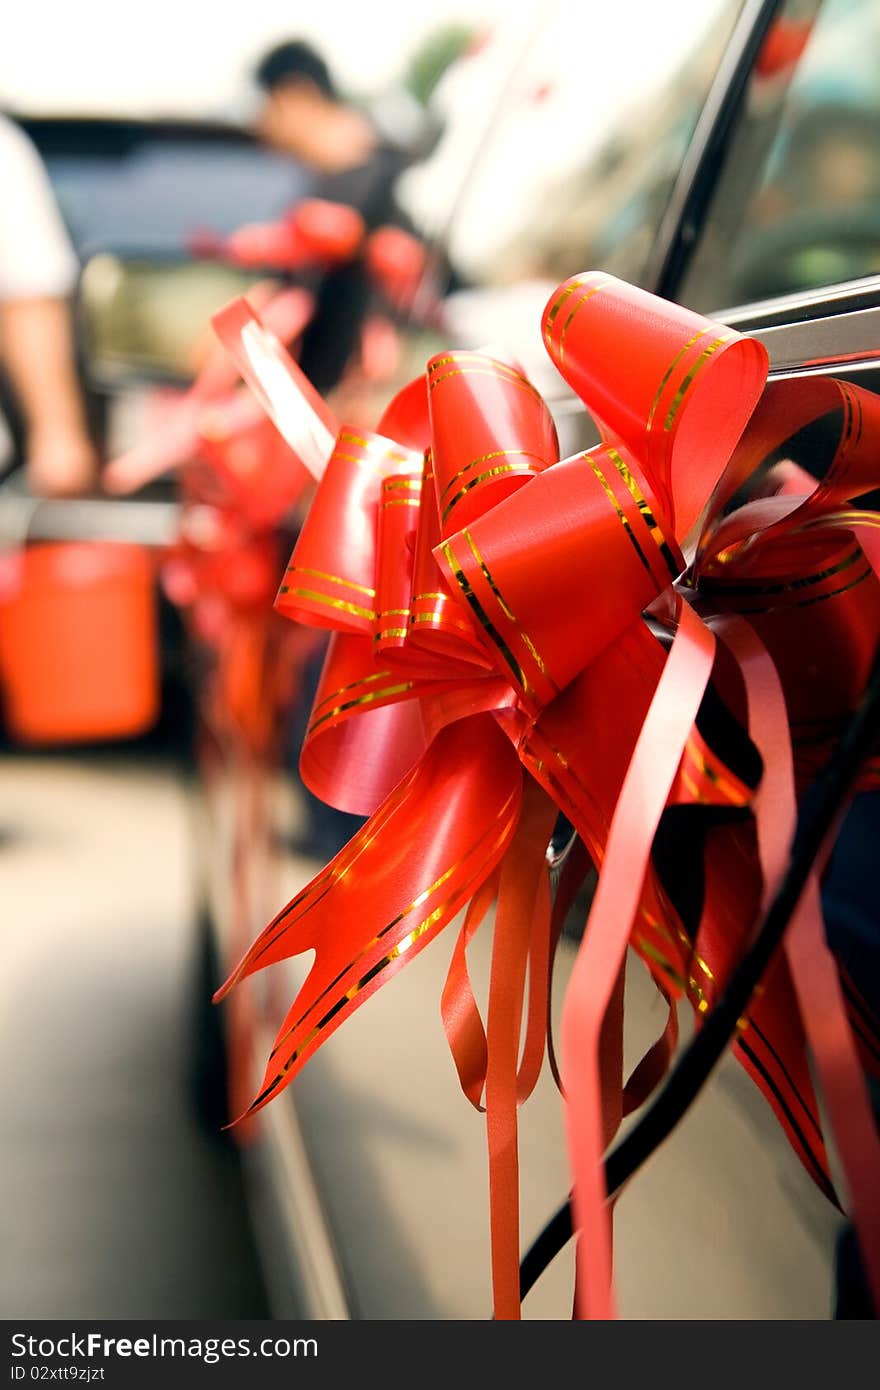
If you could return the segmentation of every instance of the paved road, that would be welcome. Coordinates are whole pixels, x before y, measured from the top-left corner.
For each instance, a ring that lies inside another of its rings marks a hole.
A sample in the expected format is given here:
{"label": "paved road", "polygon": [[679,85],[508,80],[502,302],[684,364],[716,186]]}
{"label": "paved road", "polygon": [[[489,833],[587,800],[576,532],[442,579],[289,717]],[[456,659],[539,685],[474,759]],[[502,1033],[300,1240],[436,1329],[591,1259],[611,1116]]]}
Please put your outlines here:
{"label": "paved road", "polygon": [[39,1318],[243,1318],[269,1315],[246,1220],[236,1154],[201,1131],[187,1099],[193,935],[187,809],[180,779],[171,768],[105,755],[91,758],[3,757],[0,763],[0,1038],[4,1061],[0,1074],[0,1316]]}

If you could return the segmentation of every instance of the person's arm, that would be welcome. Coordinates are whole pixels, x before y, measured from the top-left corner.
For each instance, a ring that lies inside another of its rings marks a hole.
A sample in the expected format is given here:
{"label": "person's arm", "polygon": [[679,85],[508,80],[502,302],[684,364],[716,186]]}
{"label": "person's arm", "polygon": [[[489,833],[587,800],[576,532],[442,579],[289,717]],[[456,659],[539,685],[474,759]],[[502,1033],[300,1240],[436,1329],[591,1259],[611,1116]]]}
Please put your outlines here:
{"label": "person's arm", "polygon": [[85,491],[95,482],[97,458],[88,433],[82,399],[73,356],[73,337],[70,310],[65,299],[44,297],[0,300],[0,354],[23,414],[26,431],[26,459],[29,485],[36,493],[64,495]]}

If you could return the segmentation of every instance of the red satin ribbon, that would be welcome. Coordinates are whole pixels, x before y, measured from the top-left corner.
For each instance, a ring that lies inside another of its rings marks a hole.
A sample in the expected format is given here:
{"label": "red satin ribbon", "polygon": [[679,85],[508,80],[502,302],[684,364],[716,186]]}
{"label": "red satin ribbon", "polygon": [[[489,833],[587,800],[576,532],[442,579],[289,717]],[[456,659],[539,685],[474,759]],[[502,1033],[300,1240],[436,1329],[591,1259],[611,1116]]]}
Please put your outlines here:
{"label": "red satin ribbon", "polygon": [[[877,1164],[880,1154],[872,1111],[847,1018],[840,980],[825,939],[817,876],[813,873],[793,919],[785,948],[805,1030],[816,1062],[849,1187],[849,1205],[862,1241],[863,1257],[875,1303],[880,1308],[880,1188]],[[722,622],[721,633],[736,655],[747,687],[749,731],[762,756],[765,771],[755,802],[758,847],[765,891],[764,908],[783,875],[798,816],[790,746],[785,736],[786,718],[785,697],[775,666],[749,625],[738,620]]]}
{"label": "red satin ribbon", "polygon": [[[740,956],[789,854],[795,793],[823,760],[864,685],[880,631],[877,518],[851,502],[879,482],[880,402],[859,388],[821,378],[764,387],[768,362],[760,344],[607,276],[580,275],[559,288],[543,315],[547,350],[601,426],[599,447],[560,462],[548,408],[520,371],[480,353],[441,353],[390,407],[374,435],[342,428],[318,467],[319,488],[277,602],[287,616],[334,631],[300,764],[306,782],[333,805],[371,815],[364,829],[258,938],[221,991],[271,962],[313,948],[316,961],[280,1032],[252,1112],[279,1092],[337,1026],[470,901],[441,1006],[461,1085],[473,1105],[487,1104],[496,1316],[517,1317],[516,1105],[533,1086],[544,1053],[551,953],[561,923],[547,902],[544,852],[555,807],[565,811],[601,873],[563,1016],[564,1081],[578,1243],[578,1315],[611,1315],[611,1239],[601,1156],[619,1121],[661,1077],[675,1044],[675,999],[686,995],[701,1019]],[[786,958],[775,961],[735,1047],[822,1189],[834,1195],[804,1048],[805,1021],[823,1080],[850,1098],[864,1092],[843,1010],[831,1003],[827,1030],[815,1023],[816,981],[834,971],[814,918],[811,936],[799,921]],[[225,312],[223,337],[279,428],[313,448],[323,426],[297,372],[248,311]],[[671,1005],[667,1027],[624,1089],[620,1073],[621,971],[628,944],[639,953]],[[728,502],[804,423],[837,412],[841,439],[820,486],[790,468],[732,513]],[[704,807],[704,893],[696,915],[654,842],[666,808]],[[829,1106],[863,1245],[877,1248],[864,1171],[878,1150],[861,1101],[850,1141],[842,1105]],[[487,1027],[483,1026],[466,971],[466,946],[498,895]],[[731,738],[699,724],[709,683],[733,724],[749,732],[765,763],[763,779]],[[526,970],[532,970],[524,1049],[518,1059]]]}
{"label": "red satin ribbon", "polygon": [[607,1139],[603,1132],[598,1060],[602,1024],[622,967],[640,900],[654,835],[712,670],[714,639],[689,608],[682,605],[679,625],[656,694],[634,750],[612,820],[596,894],[569,984],[563,1019],[563,1057],[567,1099],[566,1116],[570,1148],[574,1161],[574,1211],[576,1226],[590,1244],[588,1260],[581,1243],[578,1253],[578,1312],[597,1319],[612,1316],[610,1231],[603,1214],[605,1199],[602,1157]]}

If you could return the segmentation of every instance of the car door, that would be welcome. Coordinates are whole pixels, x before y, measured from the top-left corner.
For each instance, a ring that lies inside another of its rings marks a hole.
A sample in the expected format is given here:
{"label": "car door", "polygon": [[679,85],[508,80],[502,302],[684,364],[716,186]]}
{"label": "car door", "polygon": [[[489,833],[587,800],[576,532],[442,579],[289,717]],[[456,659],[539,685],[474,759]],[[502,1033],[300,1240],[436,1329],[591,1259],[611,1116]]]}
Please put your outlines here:
{"label": "car door", "polygon": [[[843,0],[764,2],[719,7],[695,85],[660,97],[665,126],[645,112],[613,129],[590,164],[582,200],[568,198],[567,219],[543,203],[540,217],[519,232],[520,263],[554,280],[588,266],[612,270],[759,337],[767,344],[775,376],[832,370],[874,387],[880,365],[880,240],[874,234],[874,186],[880,100],[879,17],[877,7]],[[292,1087],[297,1132],[331,1240],[313,1246],[322,1270],[336,1262],[338,1306],[365,1317],[485,1317],[490,1309],[484,1140],[480,1120],[462,1100],[443,1041],[437,1006],[452,939],[448,933],[343,1028]],[[684,1123],[619,1205],[615,1219],[618,1282],[623,1315],[639,1317],[828,1317],[834,1305],[834,1252],[841,1220],[813,1187],[748,1078],[728,1059]],[[527,1240],[559,1202],[568,1185],[558,1096],[547,1082],[529,1102],[522,1128],[522,1231]],[[560,1258],[526,1304],[526,1317],[570,1316],[571,1252]],[[662,1025],[638,965],[627,976],[634,1057]],[[561,396],[554,405],[570,440],[589,425],[575,403]],[[492,315],[476,303],[473,338],[497,342]],[[573,949],[563,945],[557,967],[561,996]],[[487,967],[486,945],[477,942],[475,972],[480,979]],[[808,189],[813,166],[821,186]]]}

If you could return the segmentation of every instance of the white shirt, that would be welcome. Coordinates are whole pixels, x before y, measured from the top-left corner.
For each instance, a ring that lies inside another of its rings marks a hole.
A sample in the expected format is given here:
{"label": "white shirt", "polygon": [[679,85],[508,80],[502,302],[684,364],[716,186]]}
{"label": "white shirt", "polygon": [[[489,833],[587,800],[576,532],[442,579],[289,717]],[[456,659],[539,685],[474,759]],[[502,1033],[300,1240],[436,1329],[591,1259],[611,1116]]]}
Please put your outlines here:
{"label": "white shirt", "polygon": [[78,263],[59,212],[49,180],[38,153],[25,133],[7,118],[0,116],[0,184],[3,194],[0,204],[0,300],[67,297],[74,289],[78,272]]}
{"label": "white shirt", "polygon": [[[39,298],[66,298],[74,291],[78,273],[78,262],[57,207],[50,182],[37,151],[25,133],[11,121],[0,114],[0,301]],[[11,440],[5,420],[0,412],[0,469],[7,463],[11,454]]]}

